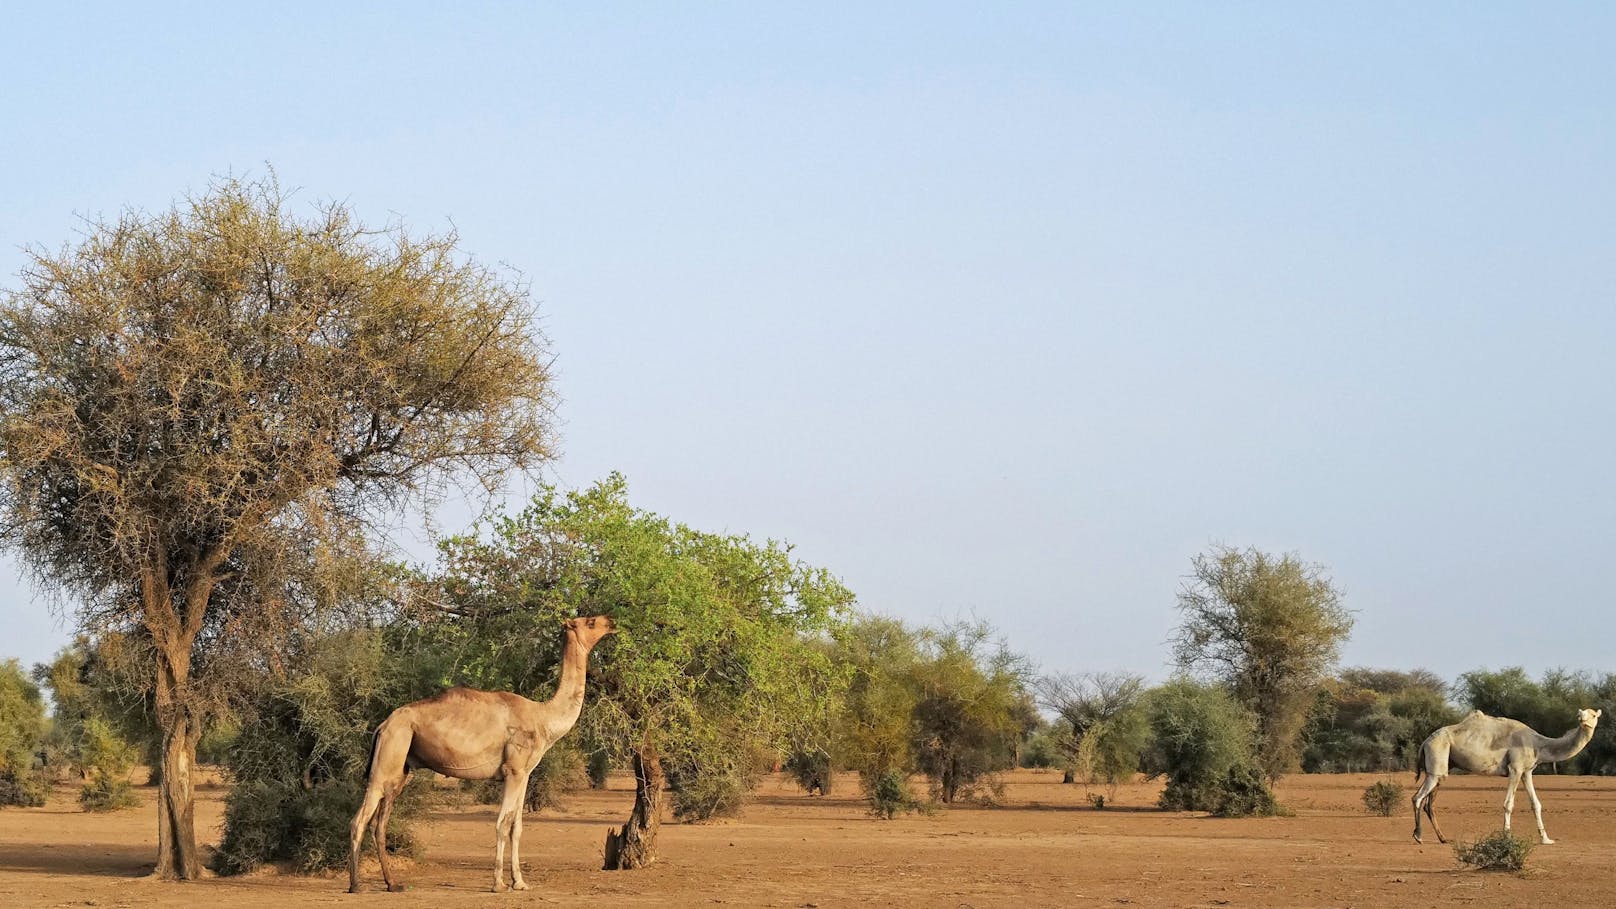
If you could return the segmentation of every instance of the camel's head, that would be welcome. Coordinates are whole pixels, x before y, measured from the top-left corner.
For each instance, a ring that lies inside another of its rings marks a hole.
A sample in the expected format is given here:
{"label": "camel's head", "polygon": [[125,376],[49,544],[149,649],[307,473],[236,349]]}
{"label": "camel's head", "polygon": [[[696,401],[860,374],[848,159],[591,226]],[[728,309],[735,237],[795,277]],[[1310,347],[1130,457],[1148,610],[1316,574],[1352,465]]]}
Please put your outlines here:
{"label": "camel's head", "polygon": [[617,627],[614,620],[606,616],[590,616],[570,619],[564,623],[569,640],[576,640],[587,648],[593,647],[602,638],[617,631]]}
{"label": "camel's head", "polygon": [[1594,729],[1603,712],[1599,709],[1583,708],[1578,711],[1578,717],[1579,725],[1590,729]]}

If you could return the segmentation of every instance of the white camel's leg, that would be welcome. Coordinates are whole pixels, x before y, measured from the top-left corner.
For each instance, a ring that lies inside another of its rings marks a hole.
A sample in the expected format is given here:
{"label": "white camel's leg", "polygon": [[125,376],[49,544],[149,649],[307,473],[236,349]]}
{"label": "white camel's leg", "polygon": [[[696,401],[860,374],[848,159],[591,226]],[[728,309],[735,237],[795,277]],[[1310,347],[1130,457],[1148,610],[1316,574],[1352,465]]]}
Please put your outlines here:
{"label": "white camel's leg", "polygon": [[1553,840],[1548,837],[1542,819],[1541,803],[1535,792],[1532,773],[1529,771],[1524,774],[1523,781],[1533,809],[1541,843],[1545,845],[1553,844]]}
{"label": "white camel's leg", "polygon": [[365,792],[362,803],[351,824],[350,833],[350,893],[357,893],[359,889],[359,874],[360,852],[363,836],[372,817],[376,812],[382,799],[382,787],[377,779],[373,776]]}
{"label": "white camel's leg", "polygon": [[1508,833],[1511,828],[1511,819],[1516,790],[1520,782],[1521,772],[1512,767],[1509,771],[1509,777],[1504,804],[1504,812],[1503,829]]}
{"label": "white camel's leg", "polygon": [[1431,819],[1433,830],[1437,832],[1438,839],[1445,842],[1436,827],[1436,823],[1430,809],[1430,803],[1434,796],[1434,792],[1442,781],[1441,777],[1428,771],[1412,800],[1415,825],[1413,835],[1414,840],[1418,843],[1422,843],[1421,811],[1422,807]]}
{"label": "white camel's leg", "polygon": [[512,823],[510,838],[510,862],[513,880],[512,889],[519,891],[528,890],[529,886],[523,876],[520,855],[520,844],[522,833],[526,796],[529,775],[524,775],[517,784],[519,795]]}
{"label": "white camel's leg", "polygon": [[496,821],[496,842],[494,876],[494,892],[503,892],[508,889],[504,877],[504,860],[506,843],[520,809],[524,790],[515,774],[507,773],[504,777],[504,787],[501,805]]}

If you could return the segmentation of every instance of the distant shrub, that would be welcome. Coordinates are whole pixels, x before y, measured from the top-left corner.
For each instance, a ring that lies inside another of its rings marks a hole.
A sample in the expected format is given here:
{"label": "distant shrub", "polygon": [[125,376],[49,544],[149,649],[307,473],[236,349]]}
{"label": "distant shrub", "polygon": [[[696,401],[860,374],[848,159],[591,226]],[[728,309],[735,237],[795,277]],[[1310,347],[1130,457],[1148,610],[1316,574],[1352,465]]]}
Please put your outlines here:
{"label": "distant shrub", "polygon": [[1454,848],[1457,859],[1462,863],[1484,871],[1522,871],[1535,844],[1529,840],[1515,836],[1508,831],[1499,830],[1473,842],[1456,842]]}
{"label": "distant shrub", "polygon": [[37,757],[43,746],[45,730],[44,704],[40,691],[23,671],[17,659],[0,660],[0,806],[38,807],[43,805],[49,790],[49,782],[37,765]]}
{"label": "distant shrub", "polygon": [[833,773],[830,756],[823,751],[803,751],[792,754],[785,763],[784,770],[804,791],[810,794],[829,795],[832,787]]}
{"label": "distant shrub", "polygon": [[1088,799],[1092,807],[1097,810],[1104,810],[1107,805],[1106,797],[1102,794],[1096,793],[1089,793]]}
{"label": "distant shrub", "polygon": [[137,755],[136,747],[123,739],[110,724],[98,717],[92,717],[84,722],[79,743],[79,762],[88,778],[81,790],[78,801],[86,811],[102,812],[137,807],[139,802],[128,779]]}
{"label": "distant shrub", "polygon": [[605,748],[597,748],[589,753],[586,764],[586,772],[589,785],[592,789],[601,790],[606,788],[608,777],[611,767],[611,756]]}
{"label": "distant shrub", "polygon": [[1242,764],[1231,768],[1213,788],[1214,803],[1210,811],[1214,816],[1227,818],[1260,816],[1269,817],[1284,814],[1271,791],[1266,774],[1253,764]]}
{"label": "distant shrub", "polygon": [[1400,784],[1387,780],[1382,780],[1366,788],[1361,796],[1367,812],[1385,817],[1391,817],[1404,798],[1405,788]]}
{"label": "distant shrub", "polygon": [[50,790],[49,780],[44,774],[31,769],[18,771],[9,768],[0,770],[0,806],[33,807],[42,807],[45,803]]}
{"label": "distant shrub", "polygon": [[909,787],[907,776],[899,770],[888,770],[865,782],[866,794],[871,806],[871,814],[884,819],[891,819],[901,813],[924,811],[924,804],[915,798]]}

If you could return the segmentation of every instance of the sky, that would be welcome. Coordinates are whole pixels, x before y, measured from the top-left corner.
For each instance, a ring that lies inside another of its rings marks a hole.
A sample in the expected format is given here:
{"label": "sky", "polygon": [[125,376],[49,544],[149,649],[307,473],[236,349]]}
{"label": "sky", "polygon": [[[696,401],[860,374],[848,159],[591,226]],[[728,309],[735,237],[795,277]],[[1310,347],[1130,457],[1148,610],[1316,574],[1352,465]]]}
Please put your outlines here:
{"label": "sky", "polygon": [[[562,455],[540,479],[575,487],[623,471],[636,505],[703,529],[791,541],[798,556],[841,575],[866,609],[916,621],[985,618],[1044,671],[1168,673],[1176,597],[1195,555],[1218,543],[1295,554],[1326,567],[1357,620],[1342,663],[1456,674],[1481,667],[1616,669],[1610,651],[1616,320],[1616,8],[1600,4],[495,4],[286,2],[237,10],[216,4],[30,4],[9,13],[0,46],[0,287],[16,287],[25,247],[61,248],[94,216],[160,210],[219,175],[277,175],[297,212],[339,199],[373,224],[399,219],[412,231],[458,230],[463,249],[528,281],[556,365]],[[0,562],[0,655],[37,663],[66,642],[72,627],[9,562]],[[432,520],[439,531],[463,530],[473,510],[451,501]],[[407,520],[397,542],[426,558],[428,533]]]}

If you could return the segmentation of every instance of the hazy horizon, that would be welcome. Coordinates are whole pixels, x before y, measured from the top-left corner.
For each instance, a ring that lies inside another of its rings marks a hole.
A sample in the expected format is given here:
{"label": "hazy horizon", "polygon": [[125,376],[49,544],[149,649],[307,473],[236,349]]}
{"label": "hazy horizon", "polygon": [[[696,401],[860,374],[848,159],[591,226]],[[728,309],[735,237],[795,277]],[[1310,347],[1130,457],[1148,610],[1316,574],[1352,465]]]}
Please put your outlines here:
{"label": "hazy horizon", "polygon": [[[221,174],[278,174],[297,210],[336,197],[374,223],[401,218],[414,231],[458,230],[465,251],[523,272],[556,355],[563,453],[546,478],[573,487],[623,471],[636,505],[697,527],[792,541],[802,559],[840,574],[866,608],[920,623],[975,614],[1049,671],[1167,672],[1176,593],[1194,555],[1217,543],[1290,553],[1326,566],[1358,619],[1341,664],[1458,673],[1507,666],[1616,671],[1596,629],[1612,605],[1603,577],[1616,494],[1603,476],[1616,438],[1616,255],[1616,66],[1608,47],[1616,10],[1593,6],[1531,10],[1503,4],[1324,7],[1164,4],[1141,8],[940,5],[775,7],[290,5],[247,13],[194,4],[158,13],[108,3],[14,11],[0,60],[7,185],[0,211],[0,287],[15,288],[25,246],[72,243],[81,217],[163,207]],[[5,562],[5,656],[40,662],[71,638]],[[463,530],[464,508],[439,514],[443,531]]]}

